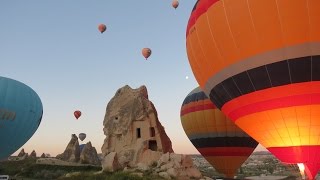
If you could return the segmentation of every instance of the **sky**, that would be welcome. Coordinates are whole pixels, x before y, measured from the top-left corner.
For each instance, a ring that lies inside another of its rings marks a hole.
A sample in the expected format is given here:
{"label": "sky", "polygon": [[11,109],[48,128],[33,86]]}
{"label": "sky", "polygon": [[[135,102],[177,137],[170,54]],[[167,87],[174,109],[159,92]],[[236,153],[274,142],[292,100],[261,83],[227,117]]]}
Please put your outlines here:
{"label": "sky", "polygon": [[[127,0],[121,1],[89,0],[32,0],[28,1],[16,0],[1,0],[0,5],[0,76],[11,78],[26,84],[36,91],[42,101],[44,112],[42,121],[38,129],[26,144],[21,147],[30,154],[32,150],[36,150],[37,154],[48,153],[52,156],[62,153],[71,138],[71,134],[78,134],[84,131],[88,136],[82,143],[90,141],[99,154],[105,137],[103,133],[103,121],[107,104],[119,88],[128,85],[132,88],[137,88],[144,84],[147,88],[150,100],[154,103],[158,113],[158,117],[166,132],[172,141],[173,149],[176,153],[189,154],[197,154],[198,152],[187,137],[181,125],[180,116],[181,105],[186,95],[198,85],[193,75],[186,52],[186,28],[189,17],[196,0],[180,0],[179,8],[175,9],[171,6],[172,0]],[[152,54],[146,61],[142,55],[140,50],[145,47],[152,48]],[[100,23],[106,24],[107,29],[102,35],[97,28]],[[83,114],[77,121],[73,115],[74,110],[80,110]],[[20,148],[14,155],[20,152]]]}

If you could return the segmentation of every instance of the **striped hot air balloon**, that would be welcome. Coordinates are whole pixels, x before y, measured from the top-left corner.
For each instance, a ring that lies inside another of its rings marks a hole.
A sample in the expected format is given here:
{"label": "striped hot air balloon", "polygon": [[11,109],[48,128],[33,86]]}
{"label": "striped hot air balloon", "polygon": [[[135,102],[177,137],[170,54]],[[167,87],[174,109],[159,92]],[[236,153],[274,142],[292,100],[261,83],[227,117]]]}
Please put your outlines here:
{"label": "striped hot air balloon", "polygon": [[189,61],[196,79],[206,94],[217,106],[241,128],[265,147],[284,163],[302,163],[306,165],[306,170],[310,172],[308,175],[311,180],[320,168],[320,22],[320,0],[198,0],[192,12],[188,23],[186,35],[186,44]]}
{"label": "striped hot air balloon", "polygon": [[186,134],[192,143],[205,159],[219,172],[229,178],[233,178],[238,168],[242,165],[255,149],[258,143],[239,128],[218,109],[215,106],[200,88],[196,88],[188,94],[183,103],[181,109],[181,122]]}

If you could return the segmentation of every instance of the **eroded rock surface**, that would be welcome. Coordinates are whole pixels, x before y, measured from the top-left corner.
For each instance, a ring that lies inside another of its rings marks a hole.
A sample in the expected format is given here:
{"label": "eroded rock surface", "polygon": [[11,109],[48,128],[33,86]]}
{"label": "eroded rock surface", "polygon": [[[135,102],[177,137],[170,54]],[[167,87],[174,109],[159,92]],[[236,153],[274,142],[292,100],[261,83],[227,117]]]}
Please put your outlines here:
{"label": "eroded rock surface", "polygon": [[[103,162],[106,166],[103,165],[105,172],[109,169],[122,169],[126,167],[134,167],[139,163],[143,163],[149,165],[157,161],[163,153],[173,152],[171,142],[158,118],[157,112],[152,102],[148,98],[147,88],[144,85],[137,89],[133,89],[128,86],[124,86],[118,90],[114,96],[107,105],[106,112],[103,124],[104,126],[104,133],[106,137],[103,145],[101,149],[103,156],[113,162],[109,162],[105,159]],[[118,167],[110,168],[109,166],[113,163],[116,158]],[[114,157],[110,158],[109,153],[116,153]]]}

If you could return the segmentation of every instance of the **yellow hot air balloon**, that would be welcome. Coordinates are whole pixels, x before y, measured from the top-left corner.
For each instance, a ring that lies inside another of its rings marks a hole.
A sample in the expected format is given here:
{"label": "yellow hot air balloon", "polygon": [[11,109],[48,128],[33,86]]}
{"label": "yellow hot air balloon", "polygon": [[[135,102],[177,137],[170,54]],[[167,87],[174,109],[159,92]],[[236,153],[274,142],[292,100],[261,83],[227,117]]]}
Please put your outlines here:
{"label": "yellow hot air balloon", "polygon": [[265,147],[284,163],[304,163],[310,179],[314,177],[320,168],[320,55],[320,0],[198,0],[192,12],[187,26],[186,39],[188,58],[194,74],[201,87],[214,103],[220,109],[241,128]]}
{"label": "yellow hot air balloon", "polygon": [[186,134],[195,147],[208,162],[219,172],[232,179],[240,167],[252,153],[258,144],[254,139],[249,136],[238,127],[219,110],[210,100],[199,87],[196,88],[188,94],[183,103],[181,109],[181,122]]}

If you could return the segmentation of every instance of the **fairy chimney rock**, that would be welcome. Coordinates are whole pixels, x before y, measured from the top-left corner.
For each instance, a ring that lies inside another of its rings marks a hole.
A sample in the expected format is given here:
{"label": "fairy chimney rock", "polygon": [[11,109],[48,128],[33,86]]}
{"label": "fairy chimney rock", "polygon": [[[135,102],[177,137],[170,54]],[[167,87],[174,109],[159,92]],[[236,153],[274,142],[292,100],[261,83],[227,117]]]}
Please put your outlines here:
{"label": "fairy chimney rock", "polygon": [[90,141],[87,143],[86,143],[81,152],[80,157],[80,163],[83,164],[102,165],[100,161],[96,150],[95,147],[93,147]]}
{"label": "fairy chimney rock", "polygon": [[56,158],[59,159],[66,161],[73,162],[78,162],[80,159],[80,150],[79,146],[78,137],[74,134],[72,134],[71,139],[67,146],[65,150],[62,154],[57,155]]}
{"label": "fairy chimney rock", "polygon": [[29,157],[32,158],[36,158],[37,156],[36,157],[36,152],[37,151],[33,150],[30,155]]}
{"label": "fairy chimney rock", "polygon": [[22,148],[18,155],[18,157],[22,157],[26,154],[24,150],[24,148]]}
{"label": "fairy chimney rock", "polygon": [[[104,143],[101,149],[104,159],[102,166],[104,167],[104,163],[107,164],[106,159],[117,159],[119,166],[123,168],[127,166],[133,167],[139,163],[142,162],[146,164],[150,164],[160,158],[163,153],[173,152],[171,142],[164,129],[158,119],[157,112],[152,102],[148,98],[147,88],[144,85],[137,89],[133,89],[127,85],[117,90],[114,96],[107,105],[105,117],[103,123],[104,127],[103,130],[106,137],[105,138]],[[113,158],[106,157],[111,154],[113,156],[115,152],[117,157]],[[148,155],[149,158],[144,158],[144,155]]]}

